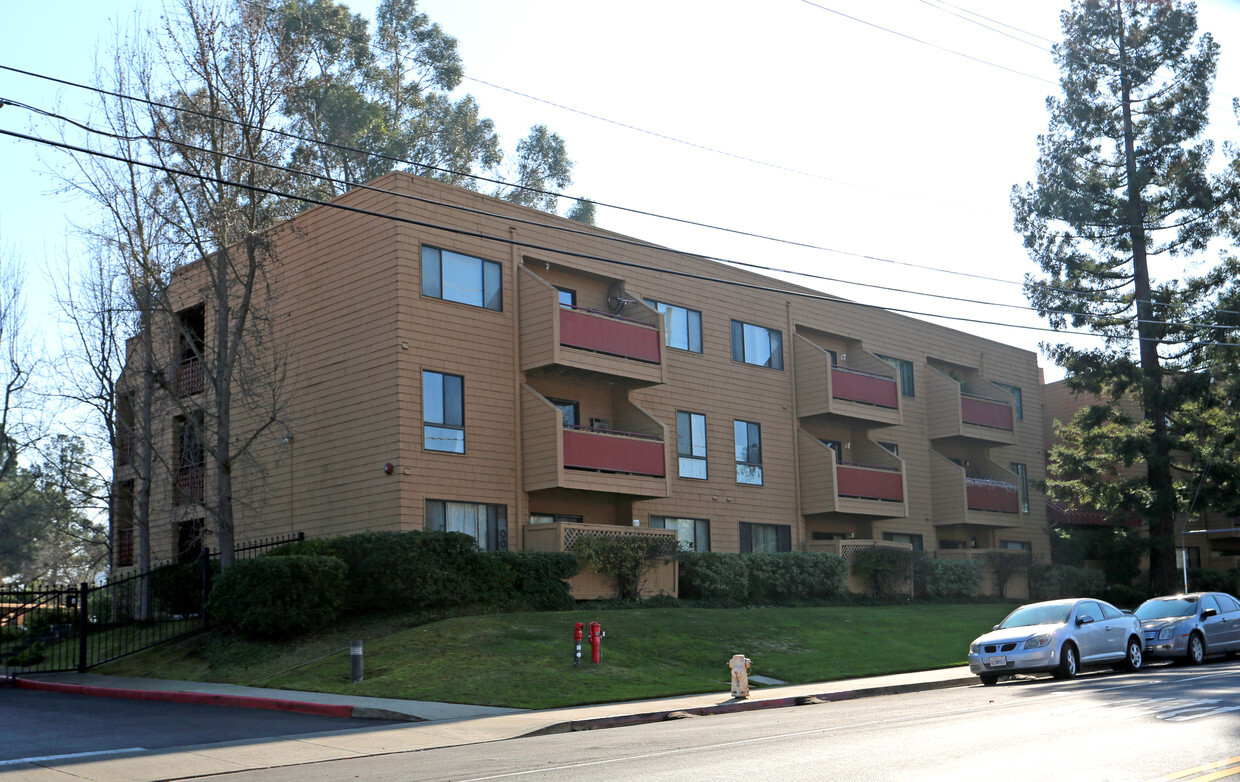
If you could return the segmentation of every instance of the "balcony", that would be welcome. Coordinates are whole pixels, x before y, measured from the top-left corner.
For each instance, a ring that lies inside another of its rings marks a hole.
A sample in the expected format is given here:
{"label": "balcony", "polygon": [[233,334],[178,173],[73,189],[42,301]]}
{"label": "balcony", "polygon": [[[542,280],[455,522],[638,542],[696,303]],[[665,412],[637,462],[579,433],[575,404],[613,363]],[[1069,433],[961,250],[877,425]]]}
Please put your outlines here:
{"label": "balcony", "polygon": [[205,466],[200,464],[182,465],[177,468],[174,490],[174,505],[180,505],[199,504],[203,503],[205,495]]}
{"label": "balcony", "polygon": [[[678,537],[674,530],[626,527],[615,525],[556,522],[552,523],[523,525],[523,549],[533,551],[572,552],[576,540],[585,533],[610,537]],[[614,581],[592,570],[583,570],[568,581],[574,598],[579,600],[615,598],[617,593]],[[660,560],[647,575],[641,593],[642,598],[661,594],[678,597],[678,563],[674,560]]]}
{"label": "balcony", "polygon": [[838,415],[861,420],[880,425],[895,425],[901,423],[900,393],[896,379],[880,371],[885,364],[864,351],[854,351],[857,366],[833,364],[831,354],[798,334],[794,342],[795,358],[798,368],[796,382],[798,414],[804,417],[819,415]]}
{"label": "balcony", "polygon": [[[837,463],[835,452],[805,430],[801,430],[798,434],[802,511],[805,515],[824,513],[846,513],[893,518],[907,517],[907,507],[905,498],[903,462],[888,454],[885,458],[877,447],[866,455],[867,463]],[[869,463],[868,458],[873,458],[878,463]]]}
{"label": "balcony", "polygon": [[586,308],[562,306],[559,302],[556,289],[523,267],[520,271],[520,345],[522,370],[528,372],[547,367],[567,367],[630,380],[636,385],[660,384],[666,381],[663,353],[663,336],[658,313],[642,304],[630,306],[631,313],[625,317]]}
{"label": "balcony", "polygon": [[114,461],[116,466],[124,466],[130,464],[132,458],[134,443],[134,435],[130,429],[123,427],[118,427],[115,438],[115,442]]}
{"label": "balcony", "polygon": [[523,386],[522,404],[524,491],[558,488],[605,492],[642,497],[668,497],[670,490],[666,467],[666,448],[663,425],[635,405],[623,405],[613,413],[618,429],[601,429],[576,426],[564,427],[561,412],[545,398],[528,386]]}
{"label": "balcony", "polygon": [[960,438],[983,442],[989,445],[1015,445],[1014,416],[1012,403],[997,396],[984,396],[963,392],[961,384],[940,371],[927,372],[928,383],[929,435],[931,439]]}
{"label": "balcony", "polygon": [[191,356],[180,361],[176,371],[176,392],[178,396],[183,397],[201,393],[205,387],[205,374],[201,359],[196,356]]}
{"label": "balcony", "polygon": [[1021,499],[1014,475],[988,460],[977,459],[967,468],[958,465],[936,453],[931,459],[931,487],[933,520],[936,526],[968,524],[996,527],[1013,527],[1022,524]]}

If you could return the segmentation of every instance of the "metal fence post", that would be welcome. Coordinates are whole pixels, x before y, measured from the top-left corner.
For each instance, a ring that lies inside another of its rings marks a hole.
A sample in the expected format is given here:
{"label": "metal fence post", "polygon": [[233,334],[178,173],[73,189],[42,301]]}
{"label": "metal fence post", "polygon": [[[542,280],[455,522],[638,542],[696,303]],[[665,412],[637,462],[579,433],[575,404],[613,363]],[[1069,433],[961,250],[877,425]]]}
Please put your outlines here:
{"label": "metal fence post", "polygon": [[89,624],[88,600],[90,589],[88,583],[82,582],[79,587],[77,624],[79,640],[78,649],[78,660],[77,669],[79,673],[84,673],[88,670],[87,653],[87,635]]}

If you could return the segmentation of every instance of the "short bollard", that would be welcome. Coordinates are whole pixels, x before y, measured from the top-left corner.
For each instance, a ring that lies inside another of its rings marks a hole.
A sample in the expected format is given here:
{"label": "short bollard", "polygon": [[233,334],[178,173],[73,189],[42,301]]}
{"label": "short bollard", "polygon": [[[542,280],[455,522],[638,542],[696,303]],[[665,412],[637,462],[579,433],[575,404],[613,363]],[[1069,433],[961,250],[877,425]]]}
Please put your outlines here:
{"label": "short bollard", "polygon": [[753,662],[743,654],[735,654],[728,663],[731,670],[731,695],[735,698],[748,698],[749,694],[748,670]]}
{"label": "short bollard", "polygon": [[582,622],[576,622],[574,626],[574,633],[575,651],[573,665],[575,667],[579,667],[581,662],[582,652],[582,648],[583,630],[584,626]]}
{"label": "short bollard", "polygon": [[352,641],[350,648],[350,659],[351,665],[350,680],[352,684],[363,681],[363,641]]}

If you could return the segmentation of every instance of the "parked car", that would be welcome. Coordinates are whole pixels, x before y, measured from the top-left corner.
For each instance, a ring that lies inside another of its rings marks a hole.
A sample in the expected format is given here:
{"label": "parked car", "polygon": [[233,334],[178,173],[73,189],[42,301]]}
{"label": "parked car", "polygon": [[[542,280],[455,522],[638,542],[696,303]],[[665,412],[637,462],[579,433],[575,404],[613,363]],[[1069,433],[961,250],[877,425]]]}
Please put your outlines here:
{"label": "parked car", "polygon": [[1142,667],[1143,647],[1140,624],[1134,615],[1122,612],[1106,602],[1091,597],[1048,601],[1021,606],[1013,611],[990,632],[979,637],[971,644],[968,656],[970,671],[978,675],[983,685],[994,685],[1000,677],[1019,673],[1050,672],[1057,678],[1071,678],[1085,665],[1109,664],[1117,668],[1135,671]]}
{"label": "parked car", "polygon": [[1141,604],[1133,614],[1140,620],[1143,633],[1145,655],[1152,658],[1168,658],[1194,665],[1202,663],[1207,655],[1240,652],[1240,602],[1230,594],[1216,592],[1195,593],[1152,598]]}

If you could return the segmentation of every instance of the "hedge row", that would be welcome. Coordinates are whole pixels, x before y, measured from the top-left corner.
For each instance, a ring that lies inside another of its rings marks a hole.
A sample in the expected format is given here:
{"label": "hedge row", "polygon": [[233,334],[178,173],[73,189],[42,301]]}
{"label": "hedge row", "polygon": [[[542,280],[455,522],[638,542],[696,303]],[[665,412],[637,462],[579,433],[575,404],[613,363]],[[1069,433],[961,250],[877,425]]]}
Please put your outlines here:
{"label": "hedge row", "polygon": [[679,580],[679,598],[725,605],[788,603],[829,598],[844,593],[847,574],[847,562],[835,554],[812,552],[792,552],[773,554],[737,554],[706,552],[685,552],[680,555]]}

